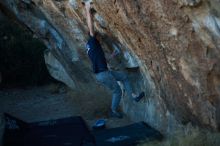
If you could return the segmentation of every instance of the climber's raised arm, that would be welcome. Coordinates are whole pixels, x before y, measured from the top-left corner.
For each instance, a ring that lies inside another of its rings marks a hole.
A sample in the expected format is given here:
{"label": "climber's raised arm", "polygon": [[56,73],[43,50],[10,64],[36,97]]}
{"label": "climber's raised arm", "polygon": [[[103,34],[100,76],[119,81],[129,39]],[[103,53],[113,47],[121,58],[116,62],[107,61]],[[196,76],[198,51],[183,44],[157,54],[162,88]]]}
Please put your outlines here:
{"label": "climber's raised arm", "polygon": [[93,25],[94,21],[93,23],[93,17],[91,13],[91,3],[90,2],[86,2],[85,4],[86,14],[87,19],[87,23],[89,30],[89,32],[90,36],[94,36],[94,23]]}

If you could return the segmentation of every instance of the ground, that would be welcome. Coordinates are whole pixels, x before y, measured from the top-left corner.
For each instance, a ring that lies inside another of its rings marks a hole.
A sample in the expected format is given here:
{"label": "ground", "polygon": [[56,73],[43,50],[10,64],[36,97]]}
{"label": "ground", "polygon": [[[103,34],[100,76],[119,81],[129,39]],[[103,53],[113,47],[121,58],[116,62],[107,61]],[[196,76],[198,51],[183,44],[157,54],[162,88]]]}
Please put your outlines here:
{"label": "ground", "polygon": [[105,102],[105,96],[102,101],[93,100],[89,97],[83,96],[79,98],[80,94],[76,94],[65,86],[61,84],[53,84],[41,86],[42,87],[31,87],[11,89],[0,89],[0,113],[6,112],[27,122],[32,122],[48,120],[55,119],[72,116],[81,116],[85,119],[90,129],[97,119],[102,118],[106,119],[107,123],[106,127],[110,128],[127,125],[131,123],[131,120],[126,116],[122,119],[114,119],[107,116],[109,103]]}

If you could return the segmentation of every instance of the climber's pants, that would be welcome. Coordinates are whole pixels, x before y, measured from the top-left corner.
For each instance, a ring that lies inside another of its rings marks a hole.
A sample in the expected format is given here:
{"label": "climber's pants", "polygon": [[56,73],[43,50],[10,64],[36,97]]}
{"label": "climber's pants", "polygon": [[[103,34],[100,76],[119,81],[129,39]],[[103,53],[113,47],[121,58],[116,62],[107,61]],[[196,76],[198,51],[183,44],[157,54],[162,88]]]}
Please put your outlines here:
{"label": "climber's pants", "polygon": [[122,91],[117,81],[121,81],[123,84],[128,96],[131,98],[132,98],[132,89],[128,79],[128,77],[126,73],[121,71],[105,71],[96,74],[96,79],[101,83],[112,91],[112,102],[111,109],[114,111],[116,111],[120,103],[121,98],[122,94]]}

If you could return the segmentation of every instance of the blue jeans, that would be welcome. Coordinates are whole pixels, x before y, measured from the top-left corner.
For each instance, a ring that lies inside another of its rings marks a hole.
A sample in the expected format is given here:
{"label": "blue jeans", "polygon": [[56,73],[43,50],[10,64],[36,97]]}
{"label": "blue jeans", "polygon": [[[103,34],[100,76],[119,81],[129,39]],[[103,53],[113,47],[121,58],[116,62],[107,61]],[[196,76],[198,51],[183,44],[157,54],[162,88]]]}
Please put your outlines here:
{"label": "blue jeans", "polygon": [[105,71],[96,74],[96,79],[101,83],[112,91],[112,103],[111,107],[112,111],[116,111],[120,103],[121,98],[122,94],[121,88],[117,82],[117,81],[121,81],[122,82],[127,93],[130,98],[132,99],[132,89],[128,79],[128,77],[126,73],[121,71]]}

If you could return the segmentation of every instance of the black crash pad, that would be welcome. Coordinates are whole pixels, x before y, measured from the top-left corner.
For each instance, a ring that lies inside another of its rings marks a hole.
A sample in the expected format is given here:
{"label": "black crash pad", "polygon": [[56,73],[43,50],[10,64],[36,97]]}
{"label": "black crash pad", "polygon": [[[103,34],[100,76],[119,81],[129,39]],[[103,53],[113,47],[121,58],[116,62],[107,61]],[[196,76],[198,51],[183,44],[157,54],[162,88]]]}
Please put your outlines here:
{"label": "black crash pad", "polygon": [[93,132],[93,134],[95,137],[97,146],[133,146],[137,145],[140,141],[147,140],[145,141],[156,140],[162,140],[163,137],[162,136],[159,132],[147,125],[147,124],[143,122],[138,122],[140,123],[135,123],[131,125],[123,127],[115,128],[111,129],[99,130]]}
{"label": "black crash pad", "polygon": [[73,117],[55,120],[46,121],[33,123],[27,123],[23,121],[9,115],[5,113],[6,124],[4,136],[3,140],[4,146],[134,146],[143,140],[161,140],[162,136],[160,133],[143,122],[141,122],[122,127],[110,129],[96,130],[91,133],[88,129],[85,123],[81,117]]}
{"label": "black crash pad", "polygon": [[4,143],[4,146],[85,146],[89,145],[94,146],[95,142],[94,138],[90,133],[85,123],[81,117],[73,117],[55,120],[46,121],[34,123],[27,123],[22,121],[7,114],[5,114],[6,124],[3,143]]}

